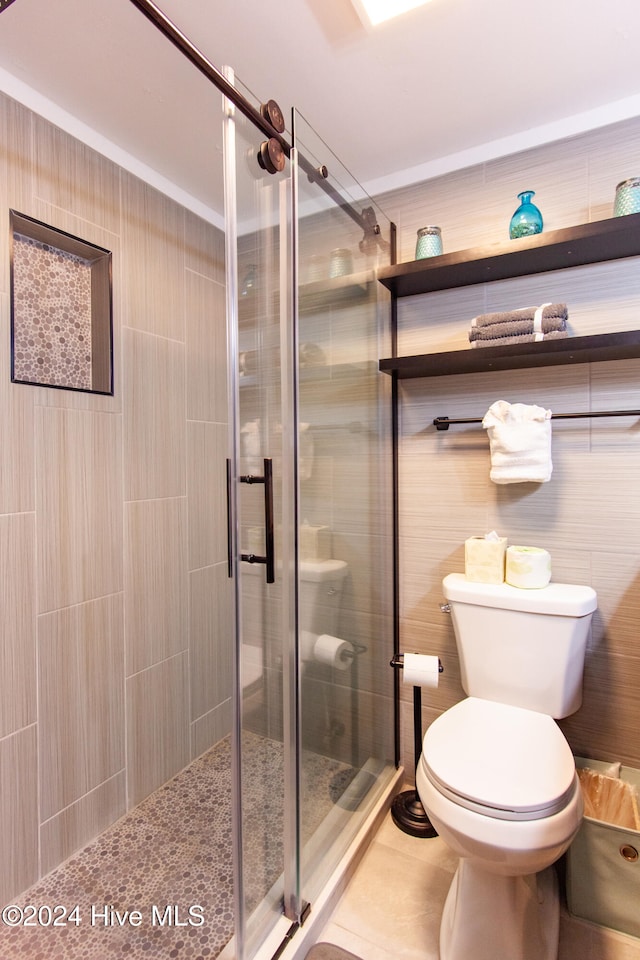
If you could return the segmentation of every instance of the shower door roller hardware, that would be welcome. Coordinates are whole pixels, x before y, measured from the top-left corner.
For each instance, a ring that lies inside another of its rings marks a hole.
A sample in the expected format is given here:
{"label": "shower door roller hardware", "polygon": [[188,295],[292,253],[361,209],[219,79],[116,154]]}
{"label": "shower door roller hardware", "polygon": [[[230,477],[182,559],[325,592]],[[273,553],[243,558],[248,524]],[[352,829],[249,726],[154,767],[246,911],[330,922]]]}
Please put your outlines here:
{"label": "shower door roller hardware", "polygon": [[320,179],[328,179],[329,173],[327,166],[322,164],[316,168],[312,171],[307,174],[308,180],[311,183],[315,182]]}
{"label": "shower door roller hardware", "polygon": [[373,207],[367,207],[362,210],[361,218],[364,231],[363,239],[359,242],[359,250],[368,255],[374,254],[379,246],[383,250],[389,248],[389,242],[382,239],[380,226],[377,221],[376,215]]}
{"label": "shower door roller hardware", "polygon": [[274,540],[273,480],[272,475],[272,460],[265,457],[263,461],[264,467],[263,476],[247,475],[240,476],[240,482],[248,484],[264,484],[265,534],[265,557],[253,554],[241,554],[240,559],[244,562],[266,564],[266,583],[275,583]]}
{"label": "shower door roller hardware", "polygon": [[261,144],[258,154],[258,162],[261,168],[272,174],[280,172],[284,169],[286,161],[286,156],[282,146],[276,138],[273,137]]}
{"label": "shower door roller hardware", "polygon": [[278,133],[282,134],[285,129],[285,123],[284,116],[278,104],[275,100],[271,99],[260,106],[260,112],[263,118],[268,121],[271,125]]}

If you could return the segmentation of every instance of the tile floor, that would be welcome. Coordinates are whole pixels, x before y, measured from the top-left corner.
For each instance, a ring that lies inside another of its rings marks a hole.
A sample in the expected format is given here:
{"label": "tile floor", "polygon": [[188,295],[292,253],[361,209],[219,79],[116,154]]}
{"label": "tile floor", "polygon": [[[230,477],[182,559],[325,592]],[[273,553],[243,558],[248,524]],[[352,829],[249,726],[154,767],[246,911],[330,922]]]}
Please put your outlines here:
{"label": "tile floor", "polygon": [[[29,913],[28,923],[12,927],[3,917],[0,923],[0,960],[165,960],[213,960],[222,950],[234,931],[232,858],[231,747],[227,737],[183,770],[72,857],[25,892],[12,899],[11,916]],[[245,835],[245,892],[248,910],[253,909],[282,871],[282,793],[273,786],[282,783],[283,752],[281,743],[245,732],[243,744],[243,769],[245,776],[246,819],[252,828]],[[342,763],[305,751],[303,755],[303,803],[306,814],[304,828],[311,836],[353,779],[353,770]],[[197,904],[200,909],[191,917],[189,908]]]}
{"label": "tile floor", "polygon": [[[317,939],[336,944],[365,960],[429,960],[438,960],[438,935],[440,918],[446,895],[457,860],[441,839],[417,839],[400,832],[388,814],[363,858],[330,920]],[[559,960],[640,960],[640,941],[572,917],[562,911]]]}

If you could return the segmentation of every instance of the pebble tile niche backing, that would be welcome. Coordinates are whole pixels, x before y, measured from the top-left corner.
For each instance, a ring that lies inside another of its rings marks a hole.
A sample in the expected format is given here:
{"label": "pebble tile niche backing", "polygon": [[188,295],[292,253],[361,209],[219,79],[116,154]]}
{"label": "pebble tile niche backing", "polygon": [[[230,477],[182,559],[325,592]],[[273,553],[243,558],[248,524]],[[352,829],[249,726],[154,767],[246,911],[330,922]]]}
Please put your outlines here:
{"label": "pebble tile niche backing", "polygon": [[28,237],[15,233],[13,251],[13,293],[14,299],[13,336],[13,377],[19,381],[92,391],[92,344],[91,267],[83,258]]}

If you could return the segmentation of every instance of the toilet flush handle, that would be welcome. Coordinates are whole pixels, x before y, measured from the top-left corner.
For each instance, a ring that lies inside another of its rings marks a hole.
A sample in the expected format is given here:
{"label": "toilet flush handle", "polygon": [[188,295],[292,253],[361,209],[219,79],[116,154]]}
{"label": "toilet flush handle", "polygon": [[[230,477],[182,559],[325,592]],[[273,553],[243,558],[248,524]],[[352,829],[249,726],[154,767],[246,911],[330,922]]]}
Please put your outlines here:
{"label": "toilet flush handle", "polygon": [[440,608],[441,612],[448,614],[450,614],[451,610],[450,604],[445,602],[440,604]]}

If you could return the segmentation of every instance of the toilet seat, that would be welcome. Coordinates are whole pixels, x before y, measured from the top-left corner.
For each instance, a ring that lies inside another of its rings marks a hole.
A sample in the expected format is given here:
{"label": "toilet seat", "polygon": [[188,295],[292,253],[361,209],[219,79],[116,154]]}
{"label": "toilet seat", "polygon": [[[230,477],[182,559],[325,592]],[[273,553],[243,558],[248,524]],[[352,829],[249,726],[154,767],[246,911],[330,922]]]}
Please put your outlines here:
{"label": "toilet seat", "polygon": [[493,818],[505,820],[535,820],[551,816],[566,807],[576,788],[575,762],[568,743],[554,720],[545,714],[470,696],[445,712],[430,725],[423,740],[422,764],[425,774],[437,790],[459,805]]}

